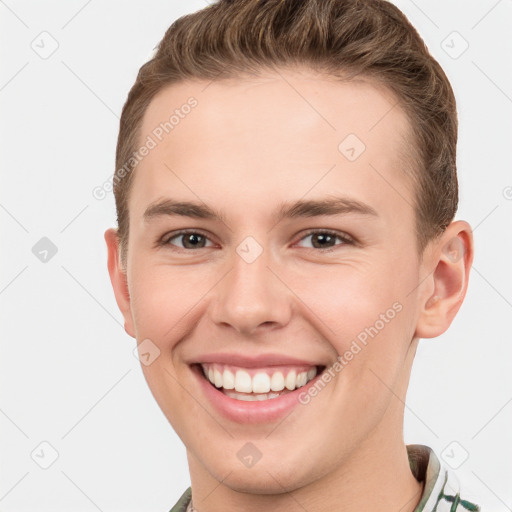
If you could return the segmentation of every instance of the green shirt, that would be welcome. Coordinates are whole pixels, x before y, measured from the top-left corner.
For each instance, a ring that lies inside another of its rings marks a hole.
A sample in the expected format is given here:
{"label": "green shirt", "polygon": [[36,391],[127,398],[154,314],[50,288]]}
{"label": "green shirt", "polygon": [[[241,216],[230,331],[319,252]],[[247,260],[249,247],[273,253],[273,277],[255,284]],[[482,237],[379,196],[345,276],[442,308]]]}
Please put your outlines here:
{"label": "green shirt", "polygon": [[[433,450],[426,445],[407,445],[408,455],[412,473],[419,482],[425,482],[424,491],[419,503],[414,512],[459,512],[472,511],[477,512],[481,510],[480,506],[465,500],[460,495],[460,484],[453,472],[447,470],[440,462]],[[180,498],[170,512],[191,512],[191,487],[189,487]]]}

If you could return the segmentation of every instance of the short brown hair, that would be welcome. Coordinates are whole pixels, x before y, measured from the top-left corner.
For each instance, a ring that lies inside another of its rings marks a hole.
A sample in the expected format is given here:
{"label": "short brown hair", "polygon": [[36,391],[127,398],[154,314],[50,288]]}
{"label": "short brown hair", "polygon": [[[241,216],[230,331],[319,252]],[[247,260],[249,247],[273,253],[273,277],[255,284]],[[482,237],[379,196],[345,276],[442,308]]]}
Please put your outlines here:
{"label": "short brown hair", "polygon": [[416,30],[397,7],[385,0],[221,0],[196,12],[179,18],[168,29],[158,46],[154,57],[141,67],[123,108],[117,145],[114,185],[122,265],[126,263],[129,225],[128,199],[136,163],[131,156],[137,148],[143,116],[152,98],[167,85],[188,79],[210,80],[236,77],[263,69],[304,65],[333,77],[349,74],[371,79],[392,91],[409,120],[414,139],[409,152],[415,168],[412,175],[415,186],[415,208],[418,244],[421,253],[429,240],[439,235],[453,219],[457,209],[458,189],[456,170],[457,118],[455,97],[448,79],[437,61],[433,58]]}

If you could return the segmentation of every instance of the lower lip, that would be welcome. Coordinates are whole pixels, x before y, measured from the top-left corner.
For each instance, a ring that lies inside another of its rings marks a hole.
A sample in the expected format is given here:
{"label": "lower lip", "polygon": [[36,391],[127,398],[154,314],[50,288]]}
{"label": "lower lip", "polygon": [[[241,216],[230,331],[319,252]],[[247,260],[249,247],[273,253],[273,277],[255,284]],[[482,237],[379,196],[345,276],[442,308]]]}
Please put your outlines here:
{"label": "lower lip", "polygon": [[218,412],[230,420],[239,423],[270,423],[278,420],[289,414],[296,406],[301,406],[299,399],[299,395],[305,392],[307,393],[309,387],[313,386],[321,374],[319,374],[305,385],[293,391],[274,398],[261,401],[243,401],[231,398],[215,387],[205,378],[200,365],[193,365],[192,369],[198,380],[201,388]]}

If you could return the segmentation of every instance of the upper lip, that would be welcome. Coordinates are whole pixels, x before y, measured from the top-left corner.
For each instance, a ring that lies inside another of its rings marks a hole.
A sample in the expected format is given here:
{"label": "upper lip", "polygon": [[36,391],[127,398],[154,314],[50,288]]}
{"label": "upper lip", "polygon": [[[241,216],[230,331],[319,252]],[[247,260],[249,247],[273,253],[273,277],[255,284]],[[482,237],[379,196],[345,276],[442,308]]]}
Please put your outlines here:
{"label": "upper lip", "polygon": [[251,356],[233,353],[211,353],[200,356],[196,359],[196,364],[207,363],[216,363],[251,368],[274,366],[324,366],[324,364],[319,362],[315,362],[310,359],[302,359],[280,354],[260,354]]}

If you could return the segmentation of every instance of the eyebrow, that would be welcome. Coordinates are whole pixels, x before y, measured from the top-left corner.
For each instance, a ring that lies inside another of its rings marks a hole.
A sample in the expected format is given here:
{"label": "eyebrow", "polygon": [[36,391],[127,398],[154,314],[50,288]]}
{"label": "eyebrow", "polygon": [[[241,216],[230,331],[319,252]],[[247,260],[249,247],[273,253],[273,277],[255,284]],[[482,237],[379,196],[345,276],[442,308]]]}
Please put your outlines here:
{"label": "eyebrow", "polygon": [[[334,197],[318,200],[300,200],[281,204],[276,213],[277,222],[286,219],[321,216],[326,215],[360,214],[378,217],[376,210],[370,206],[360,201],[345,197]],[[168,198],[153,203],[148,206],[143,215],[144,222],[148,222],[152,219],[164,216],[181,216],[193,218],[214,220],[225,222],[225,216],[220,212],[215,211],[203,203],[187,201],[178,201]]]}

